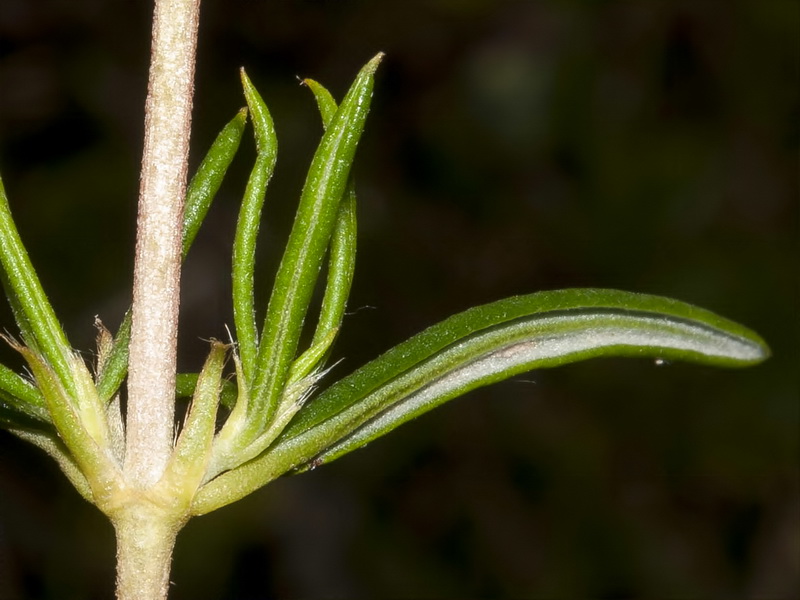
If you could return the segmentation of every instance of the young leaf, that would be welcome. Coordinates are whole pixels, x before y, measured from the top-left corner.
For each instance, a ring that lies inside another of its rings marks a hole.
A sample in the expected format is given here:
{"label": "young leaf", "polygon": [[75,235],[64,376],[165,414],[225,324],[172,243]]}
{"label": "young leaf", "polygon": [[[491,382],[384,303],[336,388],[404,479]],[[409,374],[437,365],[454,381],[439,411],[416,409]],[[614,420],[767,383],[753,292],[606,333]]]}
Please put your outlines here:
{"label": "young leaf", "polygon": [[247,109],[242,109],[219,133],[189,184],[186,194],[184,210],[182,255],[184,260],[190,248],[231,163],[238,149],[245,126],[247,117]]}
{"label": "young leaf", "polygon": [[285,385],[289,367],[295,354],[304,319],[319,270],[335,224],[340,202],[348,180],[351,166],[369,108],[375,71],[383,55],[379,54],[362,69],[326,131],[314,156],[303,191],[294,224],[276,278],[268,308],[256,363],[253,394],[251,405],[255,435],[264,429],[276,411]]}
{"label": "young leaf", "polygon": [[109,441],[108,423],[105,419],[105,409],[100,400],[90,374],[80,358],[76,356],[71,357],[72,378],[77,392],[71,397],[50,364],[29,347],[16,347],[26,360],[47,403],[48,408],[59,437],[77,466],[92,488],[92,502],[101,507],[108,502],[120,484],[121,476],[118,466],[113,457]]}
{"label": "young leaf", "polygon": [[242,68],[241,77],[246,100],[252,116],[256,142],[257,156],[243,198],[236,229],[233,253],[232,288],[234,320],[242,366],[248,383],[251,379],[258,348],[258,336],[254,305],[254,279],[256,243],[267,186],[273,174],[277,156],[277,139],[272,118],[264,102]]}
{"label": "young leaf", "polygon": [[211,481],[197,496],[193,509],[199,514],[231,502],[293,468],[309,468],[337,458],[440,404],[470,390],[534,368],[548,368],[593,357],[608,356],[651,357],[733,367],[756,364],[770,355],[766,344],[752,331],[707,311],[675,300],[611,290],[573,289],[515,297],[465,311],[409,339],[337,383],[300,410],[273,446],[258,458]]}
{"label": "young leaf", "polygon": [[[329,255],[328,276],[318,324],[311,342],[309,351],[295,361],[291,371],[298,371],[303,377],[324,360],[342,323],[352,283],[355,266],[357,225],[355,188],[351,175],[341,202],[330,244]],[[307,79],[303,81],[314,94],[323,122],[323,126],[327,129],[338,108],[330,92],[314,80]],[[315,363],[307,366],[302,364],[304,357],[327,341],[325,352]]]}
{"label": "young leaf", "polygon": [[214,436],[216,415],[219,402],[227,345],[213,341],[211,350],[197,381],[190,409],[184,425],[162,479],[159,484],[168,497],[174,499],[182,497],[187,504],[205,474],[210,456],[212,440]]}

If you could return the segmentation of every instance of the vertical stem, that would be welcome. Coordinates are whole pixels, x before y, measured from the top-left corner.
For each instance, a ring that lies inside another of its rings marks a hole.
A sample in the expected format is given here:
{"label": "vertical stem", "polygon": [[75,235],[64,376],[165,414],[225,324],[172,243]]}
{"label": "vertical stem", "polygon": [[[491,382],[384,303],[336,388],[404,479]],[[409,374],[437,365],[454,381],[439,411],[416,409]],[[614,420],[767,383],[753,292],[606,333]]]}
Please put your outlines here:
{"label": "vertical stem", "polygon": [[167,596],[172,552],[176,536],[183,523],[170,518],[152,505],[146,503],[131,506],[118,518],[112,518],[117,540],[117,600],[164,600]]}
{"label": "vertical stem", "polygon": [[134,487],[147,488],[160,478],[172,449],[174,420],[174,392],[179,294],[183,198],[185,193],[197,31],[200,0],[155,0],[151,62],[145,120],[145,134],[138,216],[129,370],[125,468],[126,479]]}

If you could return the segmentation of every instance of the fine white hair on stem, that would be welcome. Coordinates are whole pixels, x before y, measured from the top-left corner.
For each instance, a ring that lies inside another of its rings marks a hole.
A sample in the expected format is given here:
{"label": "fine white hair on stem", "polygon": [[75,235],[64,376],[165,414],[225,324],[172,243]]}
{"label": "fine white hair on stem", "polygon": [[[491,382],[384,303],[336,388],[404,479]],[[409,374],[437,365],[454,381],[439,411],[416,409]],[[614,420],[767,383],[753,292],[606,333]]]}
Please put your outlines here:
{"label": "fine white hair on stem", "polygon": [[125,472],[130,485],[145,488],[155,483],[161,476],[173,448],[174,395],[182,234],[183,200],[185,193],[199,6],[199,0],[158,0],[154,14],[152,56],[145,120],[145,136],[139,202],[129,367],[127,429]]}

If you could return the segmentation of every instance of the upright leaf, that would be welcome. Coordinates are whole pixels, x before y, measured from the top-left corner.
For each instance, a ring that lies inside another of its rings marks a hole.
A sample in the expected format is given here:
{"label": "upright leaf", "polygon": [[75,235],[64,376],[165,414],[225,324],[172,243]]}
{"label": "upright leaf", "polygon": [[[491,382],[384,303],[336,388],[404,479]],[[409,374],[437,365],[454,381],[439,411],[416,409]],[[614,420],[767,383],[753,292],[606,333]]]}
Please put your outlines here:
{"label": "upright leaf", "polygon": [[375,72],[383,54],[379,54],[362,69],[325,132],[313,159],[303,191],[294,224],[276,278],[259,347],[251,408],[253,417],[254,431],[260,431],[267,425],[277,409],[286,382],[289,367],[296,352],[300,333],[316,280],[335,224],[340,202],[348,180],[351,166],[369,108]]}
{"label": "upright leaf", "polygon": [[252,117],[256,142],[257,156],[244,195],[237,224],[233,253],[232,286],[234,320],[240,355],[245,376],[250,382],[258,349],[258,329],[255,318],[254,293],[255,250],[266,190],[273,173],[277,156],[277,139],[271,115],[258,92],[242,68],[241,77],[245,95]]}
{"label": "upright leaf", "polygon": [[0,263],[3,269],[3,283],[26,343],[43,356],[52,367],[65,389],[74,397],[75,387],[71,377],[69,359],[71,350],[64,333],[39,281],[13,221],[2,181],[0,179]]}
{"label": "upright leaf", "polygon": [[[246,122],[247,111],[243,108],[218,134],[189,184],[186,197],[184,211],[182,257],[185,258],[220,187],[226,173],[238,149]],[[131,313],[128,309],[114,339],[114,343],[99,374],[97,384],[99,395],[103,401],[109,402],[121,385],[127,373],[128,359],[128,349],[131,327]]]}

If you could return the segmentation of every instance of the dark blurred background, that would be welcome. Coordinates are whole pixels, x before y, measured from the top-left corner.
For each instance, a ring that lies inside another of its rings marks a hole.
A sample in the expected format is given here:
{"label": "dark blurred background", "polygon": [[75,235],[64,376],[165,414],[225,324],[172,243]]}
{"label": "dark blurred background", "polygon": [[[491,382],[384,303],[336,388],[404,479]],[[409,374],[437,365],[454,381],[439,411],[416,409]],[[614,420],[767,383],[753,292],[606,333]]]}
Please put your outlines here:
{"label": "dark blurred background", "polygon": [[[797,2],[620,2],[448,0],[411,1],[205,0],[202,15],[193,141],[195,165],[221,126],[243,105],[236,72],[243,64],[273,111],[280,142],[278,167],[268,195],[259,270],[263,301],[321,127],[312,98],[296,77],[315,77],[341,97],[360,66],[378,51],[386,52],[357,169],[360,210],[360,254],[349,316],[335,355],[344,358],[329,379],[340,376],[410,335],[458,310],[513,294],[570,286],[613,287],[667,295],[704,306],[758,330],[775,352],[765,365],[739,372],[629,360],[602,360],[532,374],[471,393],[323,469],[278,481],[234,506],[191,522],[177,542],[173,576],[175,600],[352,597],[667,598],[795,598],[800,592],[800,486],[798,471],[798,148],[800,121],[800,10]],[[94,314],[115,329],[128,303],[152,2],[125,0],[1,0],[0,5],[0,167],[19,228],[73,344],[92,349]],[[47,457],[0,431],[0,598],[107,598],[112,595],[114,542],[110,524],[74,492]],[[225,338],[231,318],[229,279],[230,247],[238,203],[254,153],[248,136],[185,269],[180,367],[197,370],[211,337]],[[0,327],[14,332],[13,320],[3,308]],[[3,348],[6,365],[20,362]]]}

